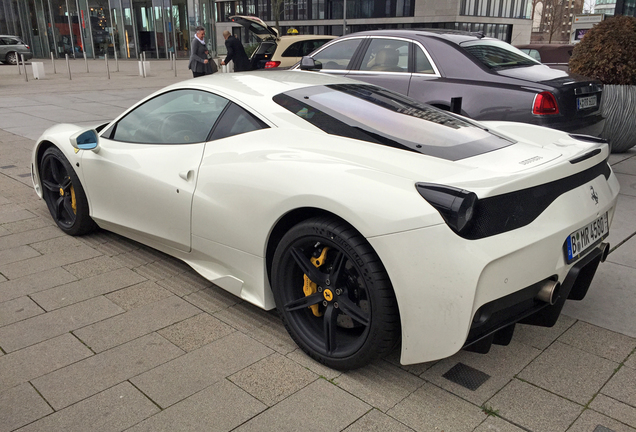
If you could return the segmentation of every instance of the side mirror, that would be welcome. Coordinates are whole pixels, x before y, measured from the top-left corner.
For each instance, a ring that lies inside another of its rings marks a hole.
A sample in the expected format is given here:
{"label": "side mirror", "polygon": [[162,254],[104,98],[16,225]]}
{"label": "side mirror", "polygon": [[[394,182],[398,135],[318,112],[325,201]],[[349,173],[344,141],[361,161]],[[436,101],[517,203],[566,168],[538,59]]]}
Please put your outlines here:
{"label": "side mirror", "polygon": [[318,70],[322,69],[322,65],[320,62],[316,62],[312,57],[307,56],[303,56],[300,62],[300,69],[303,70]]}
{"label": "side mirror", "polygon": [[72,146],[77,149],[84,150],[91,150],[95,149],[98,145],[98,136],[97,132],[93,128],[88,130],[82,130],[76,133],[70,137],[70,141]]}

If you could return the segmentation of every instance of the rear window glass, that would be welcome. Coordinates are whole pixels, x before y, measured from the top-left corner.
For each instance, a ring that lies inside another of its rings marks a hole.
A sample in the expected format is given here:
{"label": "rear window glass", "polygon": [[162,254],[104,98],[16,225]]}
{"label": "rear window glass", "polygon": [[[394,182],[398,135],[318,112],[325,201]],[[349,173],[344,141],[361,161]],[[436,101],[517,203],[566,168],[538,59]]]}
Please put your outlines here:
{"label": "rear window glass", "polygon": [[394,92],[365,84],[336,84],[338,85],[318,86],[294,90],[276,95],[273,99],[278,104],[327,133],[389,146],[450,160],[458,160],[474,156],[511,145],[514,141],[492,134],[482,127],[463,118],[427,105],[422,104]]}
{"label": "rear window glass", "polygon": [[466,51],[476,58],[483,64],[489,68],[494,69],[510,68],[536,65],[541,63],[511,45],[501,41],[491,40],[478,40],[461,43],[460,46]]}

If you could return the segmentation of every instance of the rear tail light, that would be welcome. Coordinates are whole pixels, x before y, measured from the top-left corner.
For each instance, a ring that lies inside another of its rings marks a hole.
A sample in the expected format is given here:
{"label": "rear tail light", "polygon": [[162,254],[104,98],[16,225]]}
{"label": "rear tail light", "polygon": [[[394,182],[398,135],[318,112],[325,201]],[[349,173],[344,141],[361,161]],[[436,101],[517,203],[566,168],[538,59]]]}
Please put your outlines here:
{"label": "rear tail light", "polygon": [[438,211],[449,227],[455,232],[459,234],[469,229],[475,215],[478,199],[475,193],[449,186],[427,183],[417,183],[416,187],[421,196]]}
{"label": "rear tail light", "polygon": [[267,61],[265,64],[265,68],[274,68],[278,67],[281,63],[280,61]]}
{"label": "rear tail light", "polygon": [[533,114],[540,115],[550,115],[559,113],[558,105],[556,99],[552,93],[546,91],[538,94],[535,97],[533,105]]}

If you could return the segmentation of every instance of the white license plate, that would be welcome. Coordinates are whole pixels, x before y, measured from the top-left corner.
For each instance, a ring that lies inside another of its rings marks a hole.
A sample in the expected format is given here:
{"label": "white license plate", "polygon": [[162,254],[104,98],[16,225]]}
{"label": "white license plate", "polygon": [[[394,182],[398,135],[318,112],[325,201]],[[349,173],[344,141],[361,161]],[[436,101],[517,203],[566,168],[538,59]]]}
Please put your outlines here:
{"label": "white license plate", "polygon": [[597,98],[596,94],[591,96],[577,98],[577,109],[582,110],[580,109],[585,109],[595,107],[597,106]]}
{"label": "white license plate", "polygon": [[589,224],[577,230],[567,237],[565,244],[567,262],[568,264],[582,256],[585,252],[589,250],[605,238],[609,234],[608,223],[608,212],[599,217]]}

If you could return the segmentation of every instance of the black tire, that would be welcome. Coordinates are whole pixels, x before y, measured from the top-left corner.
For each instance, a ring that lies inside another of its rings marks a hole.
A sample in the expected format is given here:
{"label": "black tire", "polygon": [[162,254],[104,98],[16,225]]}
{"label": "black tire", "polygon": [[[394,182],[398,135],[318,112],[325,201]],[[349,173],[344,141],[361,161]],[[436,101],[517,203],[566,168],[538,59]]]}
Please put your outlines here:
{"label": "black tire", "polygon": [[[364,237],[349,225],[334,218],[318,217],[302,222],[290,229],[282,238],[275,252],[272,268],[272,288],[278,311],[288,332],[301,349],[314,359],[334,369],[343,370],[358,368],[387,353],[394,347],[400,336],[400,322],[396,299],[388,276],[378,256]],[[306,295],[304,291],[305,275],[317,285],[315,294]],[[322,255],[323,260],[317,268],[309,259],[320,257],[325,248],[330,248]],[[317,311],[322,316],[316,316],[311,308],[312,304]]]}
{"label": "black tire", "polygon": [[10,52],[6,54],[5,59],[6,62],[12,65],[16,65],[18,61],[18,57],[17,52]]}
{"label": "black tire", "polygon": [[85,234],[94,230],[97,226],[90,217],[88,203],[85,193],[75,172],[70,163],[59,149],[55,147],[50,147],[44,153],[40,161],[39,172],[44,199],[54,220],[62,231],[70,235],[76,236]]}

